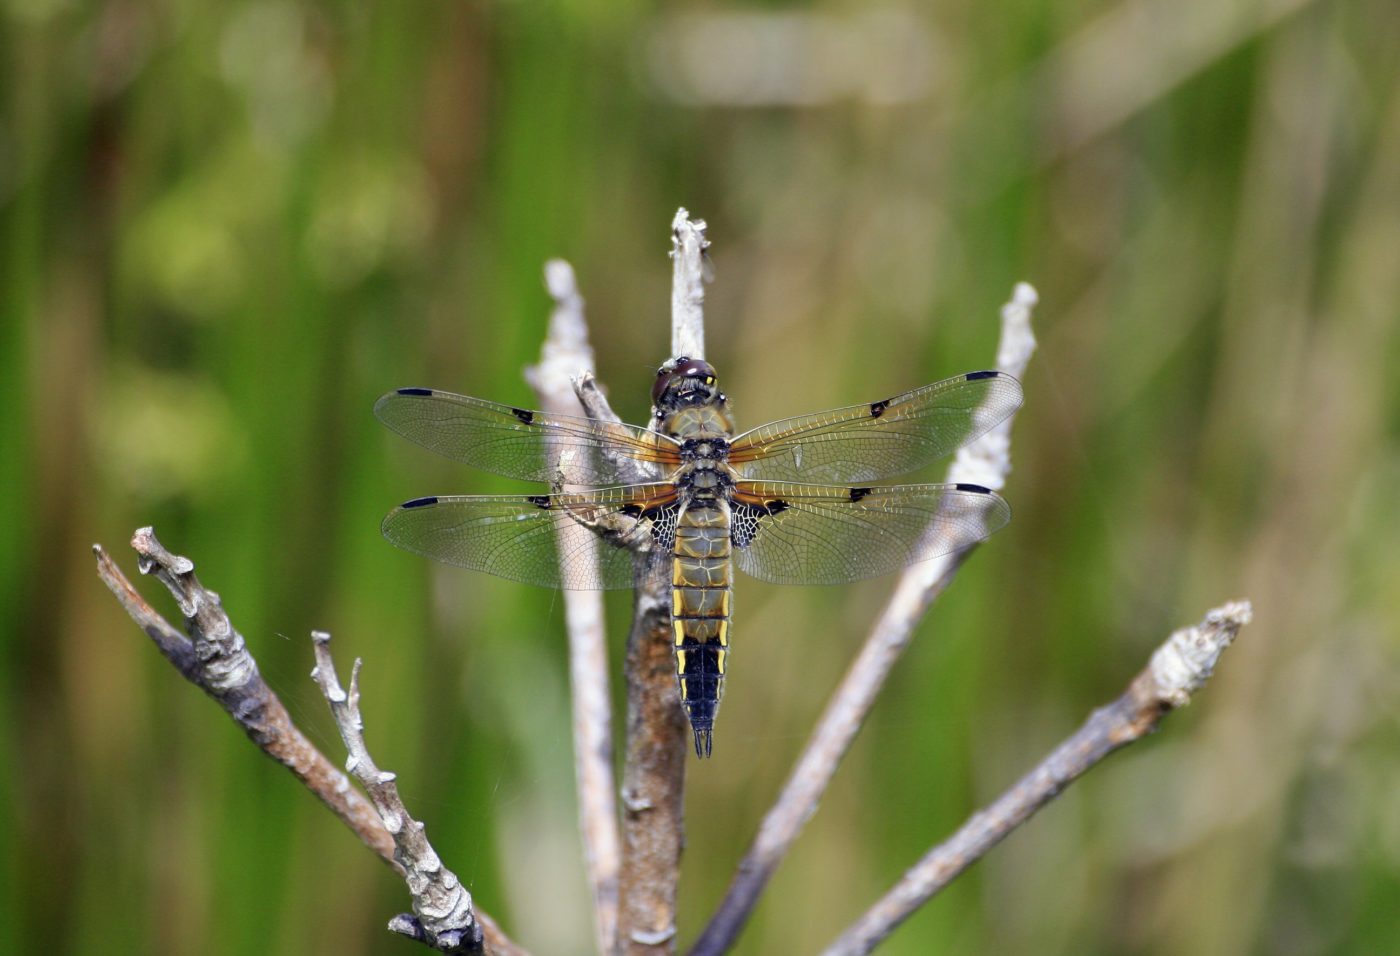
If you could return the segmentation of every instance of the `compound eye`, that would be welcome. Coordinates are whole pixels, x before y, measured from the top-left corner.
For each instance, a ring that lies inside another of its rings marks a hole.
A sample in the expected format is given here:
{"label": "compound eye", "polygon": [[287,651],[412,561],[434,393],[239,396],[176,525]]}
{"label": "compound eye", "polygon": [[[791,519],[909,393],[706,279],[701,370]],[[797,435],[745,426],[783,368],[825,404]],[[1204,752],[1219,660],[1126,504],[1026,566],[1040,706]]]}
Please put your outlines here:
{"label": "compound eye", "polygon": [[683,359],[676,365],[675,374],[687,378],[700,378],[707,384],[713,384],[716,377],[715,369],[705,361],[698,359]]}
{"label": "compound eye", "polygon": [[668,388],[682,379],[698,379],[708,386],[714,385],[717,379],[714,368],[702,360],[681,356],[661,367],[652,392],[653,404],[658,404]]}
{"label": "compound eye", "polygon": [[674,369],[668,364],[664,365],[658,370],[657,377],[652,390],[652,400],[654,405],[659,403],[662,396],[674,377]]}

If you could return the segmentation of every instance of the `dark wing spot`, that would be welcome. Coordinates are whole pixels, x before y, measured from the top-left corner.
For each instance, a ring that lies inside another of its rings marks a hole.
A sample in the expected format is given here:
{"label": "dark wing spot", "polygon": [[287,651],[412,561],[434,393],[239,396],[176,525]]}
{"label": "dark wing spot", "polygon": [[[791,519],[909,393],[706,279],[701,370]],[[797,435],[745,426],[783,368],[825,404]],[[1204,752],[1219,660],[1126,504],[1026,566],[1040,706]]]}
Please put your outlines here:
{"label": "dark wing spot", "polygon": [[972,381],[998,377],[1001,373],[997,371],[989,371],[978,371],[966,373],[965,380]]}
{"label": "dark wing spot", "polygon": [[528,425],[533,424],[534,420],[534,413],[528,410],[517,408],[512,408],[511,411],[521,422]]}
{"label": "dark wing spot", "polygon": [[957,483],[955,486],[956,490],[984,494],[992,494],[990,489],[980,485],[971,483]]}
{"label": "dark wing spot", "polygon": [[433,390],[429,388],[410,387],[396,389],[396,393],[401,395],[414,396],[429,396],[433,394]]}
{"label": "dark wing spot", "polygon": [[872,489],[869,487],[853,487],[849,489],[850,501],[853,503],[858,502],[870,494]]}
{"label": "dark wing spot", "polygon": [[642,509],[639,505],[629,503],[624,505],[619,509],[620,513],[627,517],[636,518],[642,516]]}
{"label": "dark wing spot", "polygon": [[551,505],[550,495],[531,495],[526,497],[526,501],[542,509],[549,509]]}
{"label": "dark wing spot", "polygon": [[438,498],[434,496],[413,499],[403,503],[401,507],[405,509],[432,506],[438,504]]}
{"label": "dark wing spot", "polygon": [[877,418],[881,416],[887,408],[889,404],[888,400],[876,401],[870,405],[870,412],[871,416]]}
{"label": "dark wing spot", "polygon": [[745,548],[750,546],[761,527],[764,520],[772,516],[780,514],[790,507],[789,503],[780,499],[769,499],[760,504],[752,504],[737,502],[731,505],[731,517],[730,536],[734,547]]}

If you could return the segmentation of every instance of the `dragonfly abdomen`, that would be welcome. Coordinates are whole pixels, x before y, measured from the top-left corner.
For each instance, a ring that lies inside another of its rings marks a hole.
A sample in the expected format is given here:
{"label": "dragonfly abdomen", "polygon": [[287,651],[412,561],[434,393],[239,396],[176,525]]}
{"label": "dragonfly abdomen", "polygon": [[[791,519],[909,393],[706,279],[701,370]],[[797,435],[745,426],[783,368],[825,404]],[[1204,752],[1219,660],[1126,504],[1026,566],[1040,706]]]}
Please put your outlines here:
{"label": "dragonfly abdomen", "polygon": [[697,756],[708,756],[711,750],[713,722],[721,699],[728,648],[728,632],[731,603],[730,517],[727,504],[713,498],[691,501],[678,516],[673,556],[672,605],[674,640],[680,696],[694,734]]}

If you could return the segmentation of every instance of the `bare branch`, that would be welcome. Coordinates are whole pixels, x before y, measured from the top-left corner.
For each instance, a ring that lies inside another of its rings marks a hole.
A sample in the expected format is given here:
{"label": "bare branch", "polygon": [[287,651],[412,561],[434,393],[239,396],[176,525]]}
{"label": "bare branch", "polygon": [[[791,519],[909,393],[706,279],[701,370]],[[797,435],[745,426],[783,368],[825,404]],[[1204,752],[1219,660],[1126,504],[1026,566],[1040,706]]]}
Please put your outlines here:
{"label": "bare branch", "polygon": [[330,649],[330,635],[325,632],[312,632],[316,664],[311,674],[328,702],[349,755],[346,767],[364,787],[395,846],[394,859],[401,867],[413,901],[413,914],[400,914],[389,923],[390,930],[414,938],[439,951],[451,953],[482,953],[484,931],[474,918],[471,897],[454,873],[445,867],[426,838],[424,824],[412,818],[400,798],[393,773],[378,770],[363,739],[363,723],[359,706],[359,677],[362,661],[355,659],[348,695],[339,683]]}
{"label": "bare branch", "polygon": [[[972,548],[913,564],[904,573],[857,657],[830,700],[805,749],[771,809],[766,814],[721,903],[693,947],[691,956],[712,956],[729,949],[748,918],[772,875],[811,816],[895,664],[909,643],[915,627],[935,598],[945,589]],[[1009,443],[1011,417],[958,454],[948,473],[949,482],[968,481],[995,489],[1003,487],[1010,468]],[[1030,309],[1037,299],[1033,287],[1021,282],[1003,310],[998,359],[999,370],[1015,376],[1022,374],[1036,345],[1029,326]]]}
{"label": "bare branch", "polygon": [[627,749],[623,783],[623,840],[621,952],[631,954],[672,953],[675,949],[675,910],[680,859],[684,841],[683,790],[688,731],[679,698],[671,638],[669,579],[651,575],[637,589],[634,623],[628,642],[626,668],[628,682]]}
{"label": "bare branch", "polygon": [[[602,592],[571,589],[562,591],[569,639],[573,734],[580,819],[586,869],[593,895],[598,952],[611,952],[616,938],[620,847],[614,779],[609,679]],[[577,291],[572,268],[562,260],[550,260],[545,267],[546,284],[555,304],[539,365],[526,369],[525,377],[538,396],[544,410],[556,414],[579,415],[581,404],[573,383],[578,380],[594,384],[589,371],[595,360],[589,343],[582,296]],[[575,543],[569,560],[596,563],[598,542],[590,533]]]}
{"label": "bare branch", "polygon": [[[661,566],[640,555],[649,571],[637,589],[634,620],[627,651],[628,706],[627,747],[623,784],[623,855],[619,949],[630,954],[672,953],[676,945],[675,908],[681,851],[684,843],[683,800],[687,726],[679,701],[671,636],[669,577],[655,572]],[[673,220],[672,354],[700,358],[704,353],[703,289],[707,242],[703,220],[692,221],[683,207]],[[580,394],[586,405],[597,398]]]}
{"label": "bare branch", "polygon": [[189,638],[163,619],[141,596],[100,546],[94,546],[100,576],[130,615],[185,678],[218,702],[255,744],[288,769],[320,799],[367,845],[389,864],[393,862],[393,842],[372,807],[351,785],[343,773],[308,741],[295,726],[282,703],[262,679],[252,655],[224,612],[217,594],[203,586],[194,574],[194,563],[165,549],[149,527],[137,530],[131,542],[138,554],[141,573],[152,574],[172,592],[184,616]]}
{"label": "bare branch", "polygon": [[[352,786],[344,774],[303,736],[278,698],[261,678],[254,659],[223,609],[218,595],[198,582],[191,560],[166,550],[149,527],[137,530],[132,540],[142,573],[153,574],[172,592],[184,616],[188,637],[170,624],[145,601],[100,545],[94,545],[98,574],[132,618],[183,676],[215,699],[264,753],[285,766],[371,849],[396,870],[403,871],[396,860],[394,840],[371,803]],[[524,951],[511,942],[485,914],[476,913],[490,953],[500,956],[524,956]]]}
{"label": "bare branch", "polygon": [[1092,713],[1086,722],[1045,760],[986,809],[974,815],[950,839],[929,851],[899,882],[825,951],[825,956],[856,956],[870,952],[910,915],[1084,773],[1110,754],[1152,732],[1168,713],[1187,704],[1192,694],[1205,684],[1221,654],[1253,616],[1249,602],[1240,600],[1209,611],[1199,625],[1173,632],[1120,698]]}
{"label": "bare branch", "polygon": [[687,210],[683,207],[677,211],[672,224],[673,287],[672,292],[672,355],[704,358],[704,321],[703,312],[704,284],[706,280],[706,251],[710,244],[706,236],[706,223],[702,220],[691,220]]}

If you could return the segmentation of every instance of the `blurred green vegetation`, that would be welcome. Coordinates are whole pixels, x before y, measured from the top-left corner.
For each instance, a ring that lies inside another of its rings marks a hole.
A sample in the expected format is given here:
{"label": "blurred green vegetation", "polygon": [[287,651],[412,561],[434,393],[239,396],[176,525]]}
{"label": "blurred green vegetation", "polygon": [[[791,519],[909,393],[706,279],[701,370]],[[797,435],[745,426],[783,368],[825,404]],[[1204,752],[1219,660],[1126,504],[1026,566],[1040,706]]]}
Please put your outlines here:
{"label": "blurred green vegetation", "polygon": [[[220,593],[272,684],[331,755],[341,751],[309,679],[311,627],[331,629],[344,656],[362,655],[369,742],[479,903],[537,952],[580,953],[591,938],[575,823],[561,603],[550,593],[428,564],[380,540],[379,517],[405,497],[510,487],[399,442],[372,419],[377,394],[417,383],[530,405],[519,371],[536,356],[549,308],[539,277],[547,256],[571,260],[588,301],[600,374],[624,416],[642,419],[651,372],[668,348],[668,222],[679,204],[710,221],[717,275],[708,299],[708,347],[744,424],[874,398],[992,362],[997,308],[1020,278],[1040,289],[1040,338],[1014,443],[1013,524],[977,554],[930,615],[834,786],[743,937],[740,953],[813,952],[909,865],[1126,683],[1168,631],[1232,597],[1252,598],[1258,617],[1195,706],[1092,774],[896,933],[888,953],[1400,953],[1400,745],[1397,741],[1400,487],[1400,37],[1391,0],[1134,0],[1090,4],[764,5],[733,21],[711,4],[0,1],[0,767],[0,951],[242,954],[398,952],[381,927],[406,904],[398,881],[156,654],[94,577],[89,545],[102,541],[130,570],[129,533],[148,523]],[[740,582],[735,657],[712,761],[690,767],[681,939],[697,933],[890,584],[791,590]],[[618,646],[629,610],[622,594],[608,599]]]}

